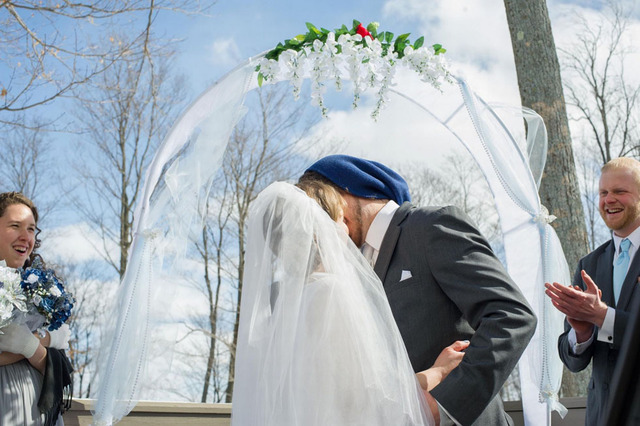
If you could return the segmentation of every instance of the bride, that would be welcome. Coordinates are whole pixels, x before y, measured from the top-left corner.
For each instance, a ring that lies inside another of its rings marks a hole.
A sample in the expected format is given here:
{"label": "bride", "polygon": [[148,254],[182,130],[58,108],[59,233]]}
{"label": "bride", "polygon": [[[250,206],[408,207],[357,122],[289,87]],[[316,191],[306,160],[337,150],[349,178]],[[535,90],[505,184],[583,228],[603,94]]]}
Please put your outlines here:
{"label": "bride", "polygon": [[271,184],[254,201],[250,216],[235,375],[232,420],[234,426],[257,425],[433,425],[434,421],[425,397],[461,360],[468,342],[459,341],[444,349],[432,368],[415,375],[390,309],[381,283],[371,267],[348,237],[342,218],[343,199],[332,187],[319,185],[298,187],[280,182]]}

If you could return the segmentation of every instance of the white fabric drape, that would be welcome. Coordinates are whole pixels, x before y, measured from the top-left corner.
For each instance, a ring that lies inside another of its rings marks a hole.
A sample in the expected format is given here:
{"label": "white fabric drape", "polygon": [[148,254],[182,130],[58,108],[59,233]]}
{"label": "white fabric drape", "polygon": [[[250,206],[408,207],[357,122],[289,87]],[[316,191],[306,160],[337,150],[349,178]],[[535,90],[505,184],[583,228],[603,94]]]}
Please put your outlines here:
{"label": "white fabric drape", "polygon": [[[175,124],[158,150],[146,174],[144,194],[136,208],[134,225],[135,229],[126,271],[119,288],[111,323],[107,327],[98,363],[99,388],[92,421],[97,425],[110,425],[128,414],[138,401],[141,390],[151,374],[163,378],[171,367],[174,341],[168,337],[160,348],[160,354],[150,352],[150,345],[160,336],[166,337],[169,330],[172,283],[162,275],[163,267],[170,269],[181,261],[189,236],[190,226],[197,220],[200,209],[204,204],[213,178],[219,169],[230,134],[243,112],[242,103],[255,67],[249,62],[238,67],[204,93],[192,104]],[[163,362],[158,362],[151,368],[151,360]]]}
{"label": "white fabric drape", "polygon": [[[171,293],[171,283],[152,274],[176,263],[187,239],[189,227],[193,221],[217,171],[228,139],[243,110],[242,102],[246,93],[256,87],[255,57],[232,71],[195,101],[178,121],[160,148],[147,174],[145,191],[135,214],[135,232],[127,270],[118,293],[118,307],[108,332],[98,371],[100,382],[94,417],[95,424],[111,424],[126,415],[136,403],[143,379],[149,372],[149,345],[156,329],[166,322],[167,306],[156,303],[160,295]],[[546,148],[544,125],[535,113],[526,112],[528,136],[516,136],[518,126],[507,125],[495,111],[475,95],[463,80],[457,79],[453,85],[444,85],[437,101],[430,104],[413,93],[393,88],[391,92],[420,107],[435,126],[442,126],[472,154],[490,186],[500,218],[507,269],[534,308],[539,320],[538,329],[520,364],[524,407],[527,424],[540,425],[549,424],[549,409],[563,410],[556,401],[562,370],[556,347],[556,339],[562,327],[562,319],[544,296],[544,281],[555,281],[569,285],[570,279],[562,249],[537,194],[537,186],[543,167]],[[449,116],[440,116],[444,98],[447,104],[456,104]],[[392,98],[387,107],[394,108]]]}

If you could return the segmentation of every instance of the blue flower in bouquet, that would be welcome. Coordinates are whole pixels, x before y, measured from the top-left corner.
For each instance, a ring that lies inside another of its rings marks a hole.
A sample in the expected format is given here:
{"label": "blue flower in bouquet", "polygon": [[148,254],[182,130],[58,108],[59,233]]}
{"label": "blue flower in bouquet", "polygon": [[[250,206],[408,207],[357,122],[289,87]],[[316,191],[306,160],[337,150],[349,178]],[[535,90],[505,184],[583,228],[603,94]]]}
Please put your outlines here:
{"label": "blue flower in bouquet", "polygon": [[65,291],[63,284],[51,269],[43,269],[36,267],[29,267],[21,271],[21,285],[30,306],[34,308],[44,319],[44,325],[50,331],[58,329],[70,317],[72,308],[75,301],[71,293]]}

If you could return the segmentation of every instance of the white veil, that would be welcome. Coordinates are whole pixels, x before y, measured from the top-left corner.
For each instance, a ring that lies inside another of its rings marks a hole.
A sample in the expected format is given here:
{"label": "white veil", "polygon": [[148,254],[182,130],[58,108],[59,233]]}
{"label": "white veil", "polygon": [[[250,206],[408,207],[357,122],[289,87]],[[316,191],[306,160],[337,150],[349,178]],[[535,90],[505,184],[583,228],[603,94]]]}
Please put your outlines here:
{"label": "white veil", "polygon": [[413,425],[434,424],[414,373],[379,279],[348,237],[313,200],[291,184],[275,183],[265,189],[253,203],[249,221],[247,252],[238,341],[232,419],[233,426],[256,425]]}

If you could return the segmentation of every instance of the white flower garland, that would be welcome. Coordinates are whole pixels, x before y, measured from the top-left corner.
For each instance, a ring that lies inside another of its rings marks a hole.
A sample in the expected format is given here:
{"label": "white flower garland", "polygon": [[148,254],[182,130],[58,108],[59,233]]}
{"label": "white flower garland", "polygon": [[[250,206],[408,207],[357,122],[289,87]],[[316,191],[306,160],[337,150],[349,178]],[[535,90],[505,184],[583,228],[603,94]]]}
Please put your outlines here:
{"label": "white flower garland", "polygon": [[312,103],[320,108],[323,116],[327,117],[328,111],[324,103],[324,95],[327,83],[333,80],[336,91],[342,91],[342,72],[346,72],[353,84],[353,108],[357,108],[362,93],[368,89],[374,89],[377,94],[377,100],[371,116],[375,121],[388,99],[388,91],[393,82],[396,66],[406,67],[417,73],[421,80],[439,89],[443,81],[449,81],[449,73],[443,55],[436,55],[430,47],[421,47],[417,49],[407,46],[403,52],[404,56],[400,60],[392,45],[385,55],[380,41],[367,36],[364,37],[364,44],[360,43],[363,39],[361,35],[341,34],[336,41],[334,32],[329,32],[326,42],[318,40],[298,51],[290,49],[283,51],[276,60],[263,57],[259,62],[258,70],[266,81],[276,81],[289,80],[293,88],[294,99],[299,99],[303,79],[307,76],[311,79],[311,95]]}

